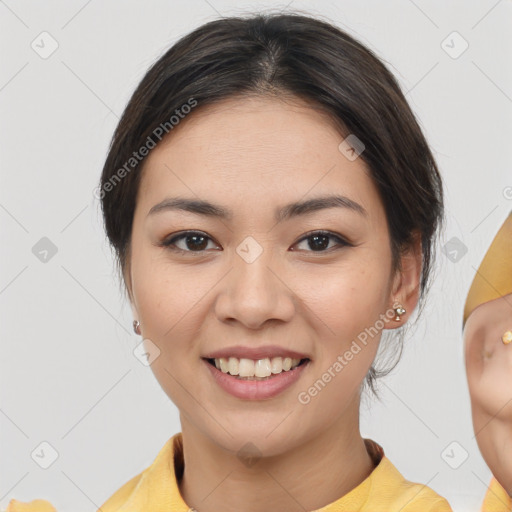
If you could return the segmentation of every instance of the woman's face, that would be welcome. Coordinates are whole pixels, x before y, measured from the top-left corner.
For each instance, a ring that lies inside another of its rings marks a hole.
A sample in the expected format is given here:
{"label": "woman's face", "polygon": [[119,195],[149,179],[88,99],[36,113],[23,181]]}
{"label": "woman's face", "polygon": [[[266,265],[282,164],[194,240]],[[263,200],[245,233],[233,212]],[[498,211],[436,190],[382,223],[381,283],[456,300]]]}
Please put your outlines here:
{"label": "woman's face", "polygon": [[503,343],[502,336],[505,332],[512,329],[512,293],[480,305],[471,313],[465,325],[464,334],[466,368],[471,399],[474,430],[481,453],[492,472],[506,490],[512,497],[512,345]]}
{"label": "woman's face", "polygon": [[[140,322],[146,349],[157,356],[150,366],[162,387],[179,409],[183,428],[196,429],[225,449],[236,450],[250,441],[267,455],[282,453],[329,429],[356,428],[360,386],[376,354],[384,318],[387,329],[399,325],[389,320],[394,298],[401,298],[397,277],[393,276],[389,234],[383,205],[362,159],[338,149],[343,139],[326,117],[301,103],[291,105],[275,99],[249,98],[226,101],[196,112],[175,128],[169,138],[152,150],[145,163],[134,216],[129,272],[134,314]],[[224,370],[273,375],[263,380],[242,380],[215,368],[206,358],[225,355]],[[286,355],[308,360],[296,369],[281,372],[281,357],[286,369]],[[338,196],[323,205],[311,201]],[[320,230],[329,231],[328,235],[311,236]],[[406,308],[416,305],[402,301]]]}

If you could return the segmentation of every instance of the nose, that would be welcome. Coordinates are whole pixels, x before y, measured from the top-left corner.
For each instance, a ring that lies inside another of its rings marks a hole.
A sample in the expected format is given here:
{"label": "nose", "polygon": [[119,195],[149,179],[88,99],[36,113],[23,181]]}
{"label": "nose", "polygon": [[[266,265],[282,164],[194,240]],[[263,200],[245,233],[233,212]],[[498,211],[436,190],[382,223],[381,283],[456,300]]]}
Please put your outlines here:
{"label": "nose", "polygon": [[274,265],[270,266],[270,250],[266,249],[255,261],[249,262],[234,254],[233,267],[226,277],[221,281],[222,285],[215,303],[215,314],[220,321],[233,323],[238,322],[250,329],[259,329],[267,322],[276,321],[289,322],[293,317],[295,310],[295,296],[282,269],[280,270]]}

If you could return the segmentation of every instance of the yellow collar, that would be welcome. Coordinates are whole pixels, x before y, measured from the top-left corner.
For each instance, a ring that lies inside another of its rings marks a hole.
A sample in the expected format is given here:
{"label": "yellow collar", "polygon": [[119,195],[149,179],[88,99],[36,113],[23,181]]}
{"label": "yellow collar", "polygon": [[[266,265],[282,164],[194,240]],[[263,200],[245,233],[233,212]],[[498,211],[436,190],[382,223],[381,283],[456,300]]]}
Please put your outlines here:
{"label": "yellow collar", "polygon": [[[357,487],[341,498],[314,512],[373,512],[377,509],[389,512],[407,512],[413,509],[417,512],[434,510],[438,512],[450,512],[451,510],[447,502],[428,487],[406,481],[385,455],[381,447],[371,439],[365,439],[366,447],[376,466],[372,473]],[[183,473],[183,442],[181,432],[168,440],[157,456],[152,465],[131,480],[115,493],[101,508],[101,512],[130,512],[148,510],[152,512],[193,512],[194,510],[187,505],[181,496],[178,483]],[[431,508],[435,502],[439,508]]]}
{"label": "yellow collar", "polygon": [[[374,512],[379,509],[388,512],[452,512],[448,502],[426,486],[407,481],[388,459],[379,445],[370,439],[365,439],[366,447],[376,466],[370,475],[360,484],[346,495],[314,512]],[[102,505],[98,512],[195,512],[185,502],[181,496],[178,483],[183,473],[184,462],[182,434],[178,433],[167,441],[150,466],[127,482]],[[56,512],[51,504],[44,500],[35,500],[29,503],[11,500],[6,512]]]}
{"label": "yellow collar", "polygon": [[493,476],[481,508],[481,512],[510,512],[512,509],[512,499],[505,490]]}

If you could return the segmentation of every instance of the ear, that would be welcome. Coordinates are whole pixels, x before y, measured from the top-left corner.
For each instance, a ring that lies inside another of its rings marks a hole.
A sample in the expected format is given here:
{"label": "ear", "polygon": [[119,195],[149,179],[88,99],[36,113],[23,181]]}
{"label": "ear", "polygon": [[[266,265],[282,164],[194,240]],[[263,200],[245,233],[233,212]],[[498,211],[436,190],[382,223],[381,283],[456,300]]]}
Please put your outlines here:
{"label": "ear", "polygon": [[[133,325],[133,329],[135,333],[135,334],[140,335],[142,334],[142,327],[140,324],[140,317],[135,302],[131,297],[131,295],[127,289],[127,294],[130,296],[129,299],[130,306],[132,311]],[[136,327],[135,321],[139,321],[139,325]]]}
{"label": "ear", "polygon": [[130,300],[130,306],[132,311],[132,315],[134,320],[139,320],[139,314],[135,305],[133,301],[134,300]]}
{"label": "ear", "polygon": [[121,272],[122,278],[124,285],[125,296],[129,303],[132,311],[132,315],[134,320],[139,320],[139,315],[133,295],[132,290],[131,267],[129,256],[129,253],[126,258],[124,267]]}
{"label": "ear", "polygon": [[393,281],[390,300],[394,309],[398,303],[407,311],[402,315],[400,315],[400,320],[394,320],[388,324],[389,328],[397,328],[404,325],[416,307],[419,300],[420,285],[423,259],[421,237],[420,232],[415,232],[413,236],[413,242],[406,248],[402,252],[400,256],[399,268],[394,276]]}

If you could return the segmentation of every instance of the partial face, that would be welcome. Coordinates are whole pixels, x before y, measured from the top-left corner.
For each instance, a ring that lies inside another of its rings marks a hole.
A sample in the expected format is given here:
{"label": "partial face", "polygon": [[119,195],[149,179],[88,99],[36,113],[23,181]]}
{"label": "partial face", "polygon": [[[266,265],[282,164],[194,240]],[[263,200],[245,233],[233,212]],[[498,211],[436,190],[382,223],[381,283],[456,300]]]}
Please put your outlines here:
{"label": "partial face", "polygon": [[465,326],[464,335],[467,375],[471,399],[474,430],[480,450],[491,471],[508,493],[512,496],[512,344],[505,345],[502,341],[502,335],[507,331],[512,329],[512,293],[480,305],[469,316]]}
{"label": "partial face", "polygon": [[[359,388],[375,356],[382,327],[397,327],[388,317],[394,297],[390,242],[384,208],[361,157],[351,161],[337,148],[343,138],[325,116],[301,104],[289,104],[273,99],[254,98],[228,101],[195,113],[172,131],[170,138],[152,150],[147,159],[137,201],[132,234],[130,274],[134,313],[139,320],[148,350],[158,346],[160,354],[150,366],[162,387],[179,409],[182,421],[226,449],[237,450],[250,440],[266,455],[280,454],[329,429],[350,423],[357,430]],[[332,199],[324,204],[306,202],[327,197]],[[315,392],[309,389],[321,378]],[[288,207],[298,202],[307,206]]]}

